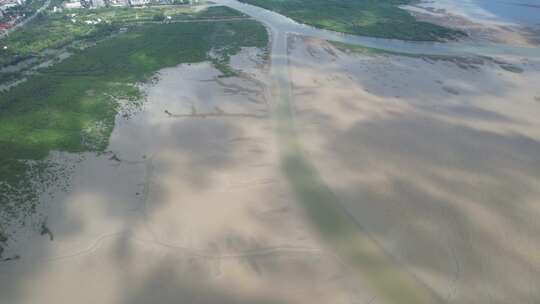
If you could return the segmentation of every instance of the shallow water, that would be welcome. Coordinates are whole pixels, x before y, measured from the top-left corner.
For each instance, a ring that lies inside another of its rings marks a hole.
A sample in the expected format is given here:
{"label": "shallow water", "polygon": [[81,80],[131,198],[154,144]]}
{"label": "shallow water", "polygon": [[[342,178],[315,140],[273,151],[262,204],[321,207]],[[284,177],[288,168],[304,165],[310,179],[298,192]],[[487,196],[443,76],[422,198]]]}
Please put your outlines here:
{"label": "shallow water", "polygon": [[251,16],[255,19],[270,27],[274,31],[296,34],[369,47],[390,51],[414,54],[451,55],[457,56],[462,55],[482,55],[487,56],[508,55],[512,55],[535,58],[540,58],[540,48],[521,47],[503,44],[488,44],[455,42],[447,43],[406,41],[400,40],[376,38],[351,35],[316,28],[298,23],[291,19],[281,15],[256,6],[241,3],[235,0],[216,0],[217,3],[231,7]]}
{"label": "shallow water", "polygon": [[432,0],[427,2],[422,6],[445,9],[451,12],[459,12],[472,19],[477,19],[483,21],[501,23],[501,22],[519,24],[517,25],[540,28],[540,1],[536,0]]}

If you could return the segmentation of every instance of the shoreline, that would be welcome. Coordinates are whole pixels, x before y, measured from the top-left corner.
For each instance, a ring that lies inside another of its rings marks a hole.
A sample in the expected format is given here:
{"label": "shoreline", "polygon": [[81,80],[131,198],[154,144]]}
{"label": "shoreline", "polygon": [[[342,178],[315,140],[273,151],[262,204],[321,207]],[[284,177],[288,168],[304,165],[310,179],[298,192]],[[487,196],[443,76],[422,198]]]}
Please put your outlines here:
{"label": "shoreline", "polygon": [[399,6],[408,12],[419,21],[427,22],[446,27],[463,31],[467,34],[467,37],[458,39],[463,42],[484,43],[503,43],[521,46],[532,47],[540,46],[540,26],[534,27],[503,20],[487,12],[477,13],[476,16],[457,6],[455,11],[453,6],[450,12],[450,7],[427,0],[421,0],[414,4],[405,5]]}

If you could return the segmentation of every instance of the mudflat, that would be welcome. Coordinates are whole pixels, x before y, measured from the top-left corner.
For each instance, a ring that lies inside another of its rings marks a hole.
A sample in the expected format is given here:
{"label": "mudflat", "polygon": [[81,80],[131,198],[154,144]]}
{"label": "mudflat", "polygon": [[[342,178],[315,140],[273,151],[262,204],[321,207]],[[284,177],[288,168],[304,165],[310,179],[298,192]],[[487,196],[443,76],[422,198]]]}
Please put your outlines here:
{"label": "mudflat", "polygon": [[[294,99],[296,128],[306,154],[346,210],[385,250],[442,299],[462,303],[538,302],[540,295],[534,283],[540,276],[539,206],[540,192],[540,159],[539,104],[535,99],[540,79],[540,62],[508,57],[496,61],[482,60],[473,63],[353,52],[337,48],[325,41],[297,36],[289,40],[290,65]],[[520,72],[504,69],[500,61],[520,67]]]}
{"label": "mudflat", "polygon": [[47,205],[47,226],[54,235],[54,241],[30,232],[4,254],[23,253],[20,260],[0,264],[1,299],[11,303],[146,303],[150,302],[165,303],[191,302],[212,303],[310,303],[319,302],[348,303],[358,297],[359,290],[344,274],[344,268],[332,254],[322,249],[280,176],[273,126],[268,116],[266,77],[267,64],[256,48],[247,48],[231,58],[231,66],[243,70],[242,76],[225,78],[209,63],[187,64],[161,70],[155,83],[144,88],[147,99],[142,109],[130,116],[118,115],[107,152],[99,155],[88,153],[75,156],[67,153],[52,155],[66,162],[73,161],[70,191],[58,191]]}
{"label": "mudflat", "polygon": [[[304,26],[277,14],[233,0],[215,0],[236,9],[197,10],[206,20],[191,20],[182,14],[164,23],[149,21],[58,60],[45,61],[43,70],[28,68],[29,78],[10,85],[0,101],[3,117],[0,156],[0,303],[300,303],[537,303],[540,297],[535,283],[540,280],[539,203],[540,195],[540,89],[540,61],[536,49],[524,46],[479,43],[487,37],[469,37],[468,42],[430,43],[354,36]],[[137,10],[124,10],[137,19]],[[371,29],[388,33],[386,26]],[[41,124],[48,117],[53,124]]]}

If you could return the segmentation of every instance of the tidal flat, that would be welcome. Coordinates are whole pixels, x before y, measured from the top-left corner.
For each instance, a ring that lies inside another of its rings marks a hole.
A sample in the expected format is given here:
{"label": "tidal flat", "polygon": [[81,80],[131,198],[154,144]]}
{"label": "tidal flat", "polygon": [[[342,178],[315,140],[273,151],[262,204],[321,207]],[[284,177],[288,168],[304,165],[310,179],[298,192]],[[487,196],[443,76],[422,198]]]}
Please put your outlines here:
{"label": "tidal flat", "polygon": [[140,87],[147,100],[136,110],[119,111],[107,147],[100,153],[86,152],[82,153],[54,152],[49,157],[72,165],[69,189],[40,197],[47,227],[54,236],[54,242],[29,227],[17,229],[17,241],[6,248],[5,257],[17,255],[19,259],[0,262],[0,291],[3,300],[15,303],[55,302],[100,303],[178,303],[178,298],[188,302],[221,303],[310,303],[319,302],[348,303],[368,296],[346,274],[346,267],[322,246],[296,202],[280,172],[280,158],[273,123],[269,115],[267,51],[263,48],[243,47],[229,59],[231,68],[240,74],[228,78],[209,61],[183,64],[159,70],[153,81]]}
{"label": "tidal flat", "polygon": [[[534,284],[540,277],[538,232],[539,166],[540,62],[535,48],[496,44],[418,42],[354,36],[313,28],[253,6],[230,0],[215,0],[250,16],[224,20],[190,20],[168,24],[143,22],[99,44],[87,46],[49,67],[8,92],[0,105],[5,131],[0,137],[6,164],[17,164],[26,177],[6,173],[9,193],[6,207],[30,206],[19,213],[2,213],[0,241],[4,247],[0,261],[0,303],[37,303],[272,303],[537,303],[540,297]],[[26,152],[21,162],[12,162],[16,151]],[[48,90],[16,90],[18,86]],[[81,54],[99,55],[88,61]]]}
{"label": "tidal flat", "polygon": [[[539,170],[540,132],[538,120],[540,105],[534,99],[539,94],[540,62],[529,59],[510,57],[472,61],[465,65],[461,62],[381,53],[344,51],[323,40],[297,36],[289,40],[289,47],[296,127],[298,138],[322,179],[335,194],[336,200],[359,225],[381,245],[384,250],[444,301],[477,303],[538,302],[540,295],[533,283],[540,277],[540,243],[536,236],[540,233],[538,201],[540,197]],[[521,72],[501,67],[501,61],[519,67]]]}
{"label": "tidal flat", "polygon": [[[221,71],[221,77],[233,76],[235,72],[229,65],[229,58],[240,51],[242,47],[254,47],[265,49],[267,42],[267,33],[263,26],[251,20],[200,22],[141,25],[73,55],[61,62],[43,69],[23,82],[0,94],[0,205],[1,231],[9,240],[11,231],[18,230],[12,226],[39,225],[35,221],[25,222],[38,213],[39,197],[44,188],[53,187],[58,181],[67,178],[71,166],[64,167],[55,161],[48,161],[49,153],[60,152],[82,153],[87,152],[106,153],[110,137],[115,125],[115,117],[119,114],[129,117],[130,113],[141,107],[146,97],[140,87],[155,82],[155,73],[164,67],[173,67],[181,63],[194,63],[209,61]],[[198,32],[208,33],[203,37],[196,37]],[[45,221],[43,214],[40,221]]]}

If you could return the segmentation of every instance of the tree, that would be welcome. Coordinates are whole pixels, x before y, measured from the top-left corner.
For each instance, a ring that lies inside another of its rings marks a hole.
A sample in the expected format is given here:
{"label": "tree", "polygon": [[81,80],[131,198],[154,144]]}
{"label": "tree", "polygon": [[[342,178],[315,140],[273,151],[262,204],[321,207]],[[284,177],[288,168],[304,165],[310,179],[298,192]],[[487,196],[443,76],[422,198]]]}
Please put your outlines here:
{"label": "tree", "polygon": [[160,14],[155,14],[152,19],[154,21],[164,21],[165,19],[165,15],[162,13],[158,13]]}

